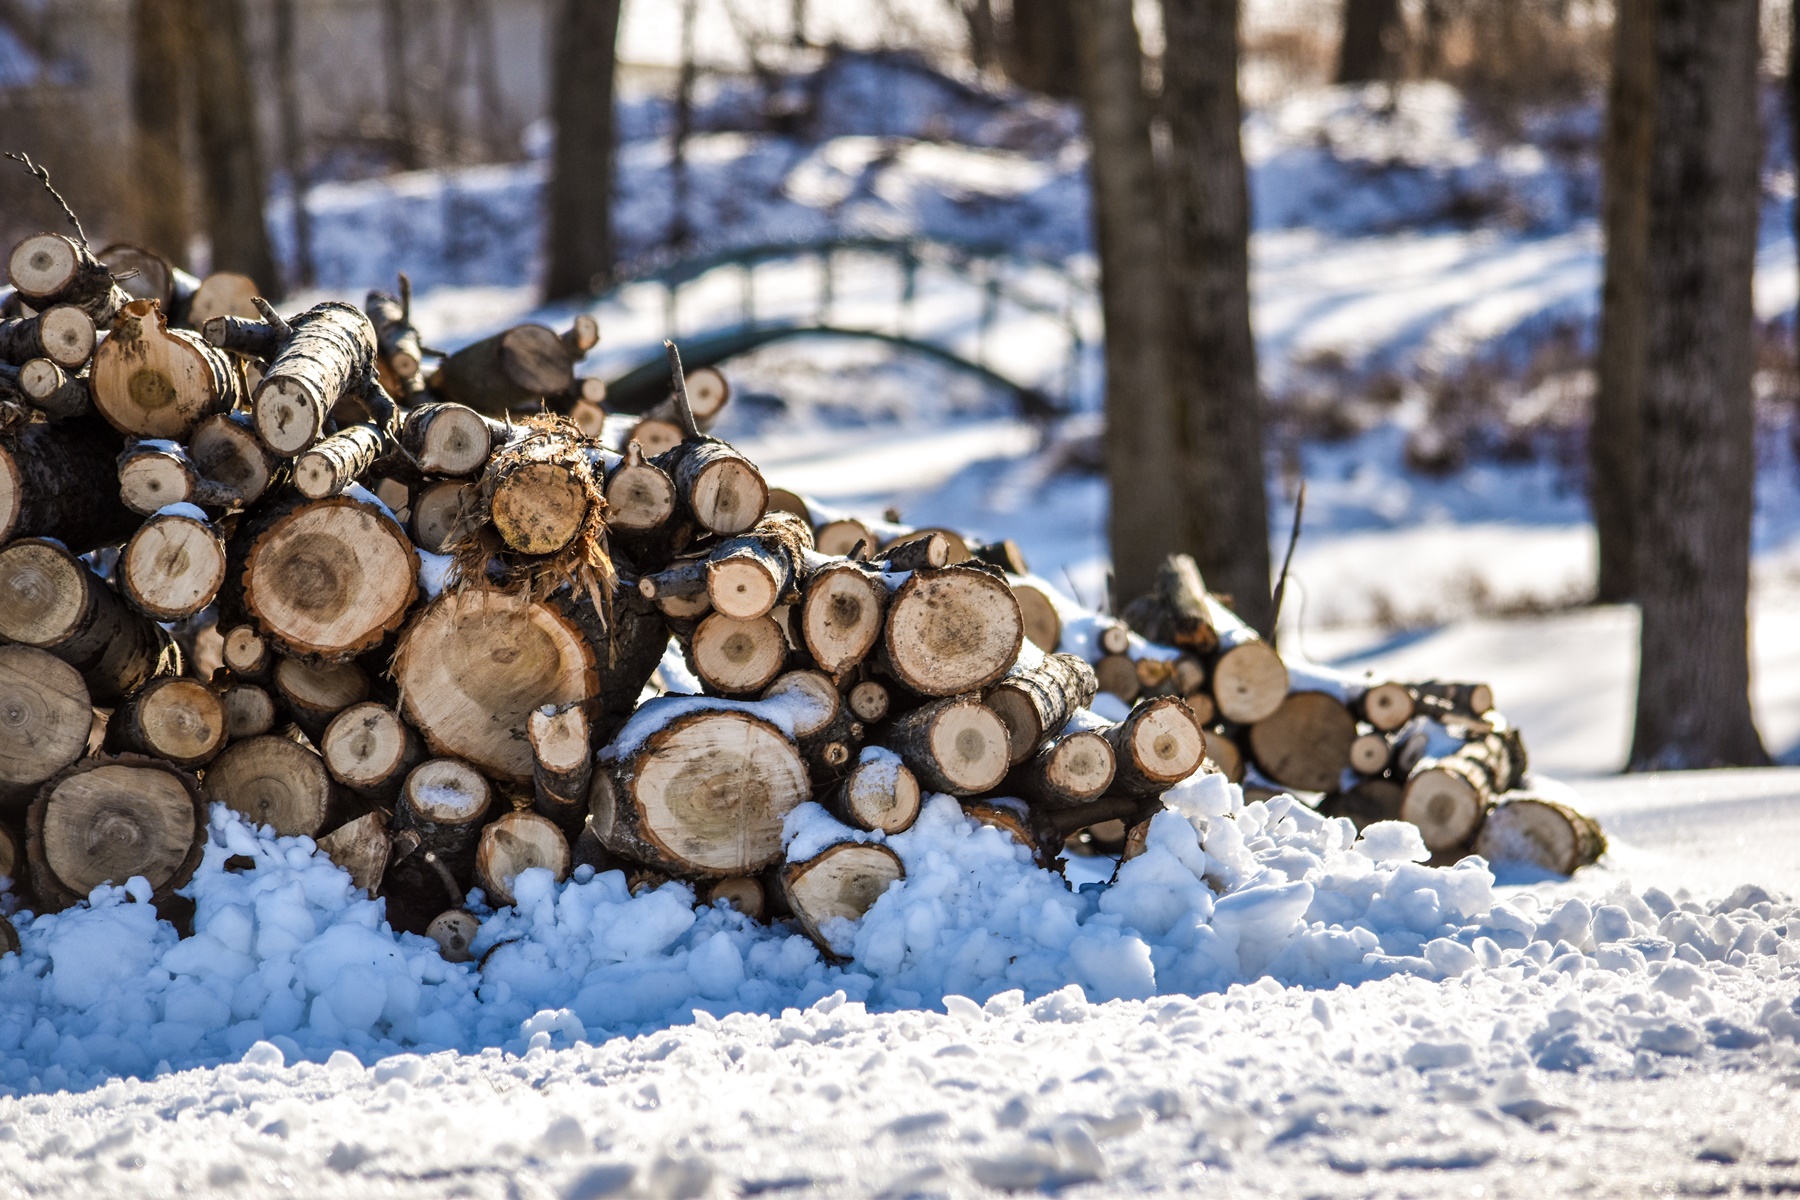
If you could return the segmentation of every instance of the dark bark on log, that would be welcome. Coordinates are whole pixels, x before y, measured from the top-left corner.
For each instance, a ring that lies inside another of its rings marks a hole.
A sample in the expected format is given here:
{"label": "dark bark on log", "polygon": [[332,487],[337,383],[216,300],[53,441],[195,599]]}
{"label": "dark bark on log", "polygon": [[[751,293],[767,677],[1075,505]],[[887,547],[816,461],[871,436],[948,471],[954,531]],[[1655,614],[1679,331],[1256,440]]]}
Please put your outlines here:
{"label": "dark bark on log", "polygon": [[[460,887],[474,878],[475,856],[481,829],[492,803],[491,787],[481,774],[466,762],[439,757],[419,764],[408,774],[395,810],[394,830],[409,832],[417,836],[417,851],[397,864],[399,877],[435,872],[427,855],[436,860]],[[463,899],[458,893],[450,902],[459,907]]]}
{"label": "dark bark on log", "polygon": [[431,380],[432,389],[445,398],[491,416],[500,416],[516,408],[538,405],[543,399],[566,392],[574,382],[573,361],[557,333],[542,325],[530,324],[518,326],[470,345],[446,358]]}
{"label": "dark bark on log", "polygon": [[27,850],[32,886],[42,911],[57,911],[82,901],[100,884],[123,885],[135,874],[151,883],[153,903],[165,902],[191,877],[200,860],[205,839],[206,811],[193,776],[157,760],[128,755],[83,759],[45,784],[29,809],[27,828]]}
{"label": "dark bark on log", "polygon": [[535,811],[554,822],[566,835],[575,836],[585,820],[594,762],[592,729],[583,706],[571,703],[550,711],[538,710],[529,715],[528,736],[533,750]]}
{"label": "dark bark on log", "polygon": [[1092,667],[1075,655],[1051,654],[1036,667],[1027,670],[1016,667],[986,693],[985,703],[1000,716],[1008,731],[1010,765],[1017,766],[1037,754],[1047,740],[1057,735],[1075,712],[1091,704],[1098,687]]}
{"label": "dark bark on log", "polygon": [[707,531],[727,536],[749,531],[766,512],[768,488],[756,466],[724,442],[706,437],[683,442],[656,458],[656,464],[672,478],[681,510]]}
{"label": "dark bark on log", "polygon": [[593,746],[605,746],[636,710],[639,697],[669,646],[670,627],[662,612],[623,581],[615,589],[612,600],[610,625],[602,622],[589,596],[560,592],[551,598],[561,614],[579,630],[595,655],[598,701],[590,704]]}
{"label": "dark bark on log", "polygon": [[207,343],[229,353],[260,360],[271,360],[279,351],[285,334],[283,329],[261,318],[222,315],[208,318],[201,329]]}
{"label": "dark bark on log", "polygon": [[351,425],[320,441],[295,459],[292,477],[296,488],[305,498],[317,500],[342,494],[368,470],[386,449],[387,439],[381,430],[373,424]]}
{"label": "dark bark on log", "polygon": [[894,542],[883,548],[872,564],[876,569],[891,573],[899,573],[930,569],[940,569],[951,564],[951,545],[941,532],[930,531],[907,540]]}
{"label": "dark bark on log", "polygon": [[367,296],[364,307],[375,329],[378,353],[382,366],[397,385],[395,396],[399,399],[416,394],[424,388],[421,373],[423,354],[423,341],[418,329],[413,325],[403,300],[378,291],[370,291]]}
{"label": "dark bark on log", "polygon": [[22,539],[0,548],[0,638],[44,649],[77,669],[82,675],[96,704],[111,705],[157,676],[182,673],[182,657],[170,634],[150,619],[131,611],[97,575],[60,545],[37,539]]}
{"label": "dark bark on log", "polygon": [[127,537],[137,520],[120,502],[115,437],[103,424],[92,420],[79,421],[28,425],[12,437],[0,439],[0,543],[23,537],[55,538],[79,554]]}
{"label": "dark bark on log", "polygon": [[153,441],[132,444],[118,456],[117,469],[119,498],[132,512],[149,515],[171,504],[189,503],[212,509],[230,509],[244,506],[244,498],[236,489],[204,478],[190,456],[179,444]]}
{"label": "dark bark on log", "polygon": [[1133,630],[1151,642],[1182,647],[1201,655],[1208,655],[1218,647],[1219,635],[1213,624],[1206,588],[1192,557],[1186,554],[1167,557],[1157,571],[1152,589],[1126,606],[1123,617]]}
{"label": "dark bark on log", "polygon": [[1439,703],[1431,706],[1437,712],[1465,718],[1482,718],[1495,707],[1492,689],[1489,685],[1481,683],[1453,683],[1430,681],[1408,686],[1415,703],[1424,709],[1431,700]]}
{"label": "dark bark on log", "polygon": [[409,411],[399,433],[400,444],[424,473],[436,476],[467,477],[478,475],[495,449],[505,444],[515,431],[514,427],[491,419],[462,404],[431,403],[419,406]]}
{"label": "dark bark on log", "polygon": [[324,435],[328,415],[341,398],[372,384],[375,331],[366,314],[350,303],[329,301],[287,320],[288,330],[252,396],[252,410],[257,434],[269,451],[287,458],[301,453]]}
{"label": "dark bark on log", "polygon": [[86,417],[92,412],[92,395],[86,374],[71,374],[47,358],[28,360],[19,370],[19,388],[29,402],[50,421],[57,422]]}

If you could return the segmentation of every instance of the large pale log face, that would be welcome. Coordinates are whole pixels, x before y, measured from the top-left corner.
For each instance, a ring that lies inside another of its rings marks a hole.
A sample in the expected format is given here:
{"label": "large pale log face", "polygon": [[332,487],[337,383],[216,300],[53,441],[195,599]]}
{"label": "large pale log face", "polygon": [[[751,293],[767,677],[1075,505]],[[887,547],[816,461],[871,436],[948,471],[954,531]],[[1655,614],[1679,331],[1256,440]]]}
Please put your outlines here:
{"label": "large pale log face", "polygon": [[738,713],[709,713],[685,722],[653,740],[655,747],[632,785],[648,834],[680,860],[712,873],[739,874],[758,871],[780,858],[782,824],[788,812],[811,796],[805,765],[789,741],[771,726]]}
{"label": "large pale log face", "polygon": [[231,744],[208,768],[202,785],[207,800],[220,802],[257,824],[269,824],[281,836],[317,836],[325,819],[331,783],[321,757],[297,743],[279,735],[264,735]]}
{"label": "large pale log face", "polygon": [[28,645],[50,646],[70,635],[85,614],[85,585],[80,576],[86,569],[53,546],[43,543],[23,542],[5,548],[5,571],[0,574],[0,637]]}
{"label": "large pale log face", "polygon": [[400,620],[415,593],[416,555],[398,525],[373,508],[351,501],[323,501],[298,511],[259,539],[250,555],[246,578],[246,601],[273,638],[294,653],[333,655],[356,652],[373,646]]}
{"label": "large pale log face", "polygon": [[1015,660],[1024,635],[1020,606],[1005,582],[971,568],[954,568],[915,576],[896,593],[887,622],[887,651],[903,682],[927,695],[953,695],[986,687],[1000,678]]}
{"label": "large pale log face", "polygon": [[93,716],[87,689],[76,669],[44,651],[24,646],[0,646],[0,781],[16,785],[41,783],[79,758],[85,748]]}
{"label": "large pale log face", "polygon": [[184,864],[194,840],[194,807],[190,796],[175,777],[163,770],[110,764],[71,777],[55,787],[45,813],[43,841],[46,861],[58,879],[73,892],[83,896],[100,884],[124,884],[132,875],[141,875],[158,891],[171,881]]}

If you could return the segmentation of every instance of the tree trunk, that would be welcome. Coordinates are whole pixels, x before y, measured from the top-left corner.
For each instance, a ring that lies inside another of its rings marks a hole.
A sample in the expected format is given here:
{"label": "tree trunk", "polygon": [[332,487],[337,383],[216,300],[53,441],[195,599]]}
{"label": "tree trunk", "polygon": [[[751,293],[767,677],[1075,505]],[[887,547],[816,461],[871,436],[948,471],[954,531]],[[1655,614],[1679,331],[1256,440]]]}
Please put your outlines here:
{"label": "tree trunk", "polygon": [[84,421],[27,425],[16,437],[0,440],[0,544],[22,537],[52,537],[79,554],[128,536],[136,521],[120,502],[118,474],[115,464],[116,436],[99,421]]}
{"label": "tree trunk", "polygon": [[415,24],[408,17],[405,0],[382,0],[382,37],[385,96],[392,129],[396,166],[403,171],[415,170],[423,165],[409,91],[410,71],[407,59],[407,46]]}
{"label": "tree trunk", "polygon": [[542,868],[550,870],[558,883],[567,878],[571,865],[571,852],[568,840],[555,822],[539,814],[527,811],[515,811],[497,819],[482,830],[476,852],[475,876],[494,907],[509,906],[516,902],[511,886],[518,875],[527,869]]}
{"label": "tree trunk", "polygon": [[1008,77],[1020,87],[1065,99],[1074,96],[1078,77],[1078,26],[1071,10],[1077,0],[1012,0],[1010,20],[1004,28],[1001,44],[1001,62]]}
{"label": "tree trunk", "polygon": [[[8,717],[0,723],[0,806],[30,799],[40,785],[79,759],[86,750],[94,716],[87,687],[76,669],[45,651],[22,645],[0,645],[0,711]],[[0,876],[10,873],[0,864]]]}
{"label": "tree trunk", "polygon": [[1077,710],[1088,707],[1097,692],[1097,682],[1091,666],[1075,655],[1050,654],[1037,666],[1026,670],[1018,666],[986,693],[985,702],[1001,719],[1008,731],[1010,765],[1017,766],[1036,754],[1046,740],[1058,734]]}
{"label": "tree trunk", "polygon": [[893,721],[877,742],[898,755],[926,789],[958,796],[970,796],[990,790],[1001,782],[1008,768],[1007,727],[993,711],[972,697],[954,696],[927,704]]}
{"label": "tree trunk", "polygon": [[1623,603],[1635,598],[1637,525],[1643,502],[1641,443],[1642,397],[1646,361],[1645,326],[1648,280],[1649,187],[1655,83],[1655,0],[1617,0],[1603,157],[1605,264],[1596,366],[1597,380],[1589,442],[1590,495],[1599,546],[1597,601]]}
{"label": "tree trunk", "polygon": [[1116,591],[1125,598],[1143,594],[1172,542],[1169,515],[1180,510],[1180,484],[1172,436],[1177,422],[1166,329],[1167,266],[1150,125],[1151,104],[1143,89],[1144,62],[1130,0],[1072,0],[1082,112],[1090,147],[1089,172],[1105,334],[1106,400],[1105,458],[1110,487],[1108,529]]}
{"label": "tree trunk", "polygon": [[551,112],[557,131],[547,192],[546,301],[591,294],[610,281],[616,264],[611,218],[615,141],[613,96],[614,52],[621,7],[621,0],[558,0],[551,51],[552,63]]}
{"label": "tree trunk", "polygon": [[311,220],[307,205],[310,175],[305,166],[305,150],[303,132],[302,95],[296,73],[296,47],[299,37],[296,20],[296,0],[273,0],[274,71],[279,115],[279,144],[283,170],[287,177],[292,206],[293,221],[295,284],[302,288],[313,286],[314,278]]}
{"label": "tree trunk", "polygon": [[1758,9],[1753,0],[1659,0],[1656,21],[1656,139],[1651,162],[1646,318],[1647,356],[1643,406],[1644,496],[1639,537],[1640,671],[1631,768],[1640,770],[1762,764],[1768,762],[1750,709],[1747,616],[1750,538],[1755,470],[1752,388],[1754,320],[1751,289],[1759,216]]}
{"label": "tree trunk", "polygon": [[132,0],[132,34],[131,109],[135,177],[133,193],[139,204],[139,236],[145,246],[175,264],[186,263],[192,231],[188,206],[187,179],[182,152],[182,133],[187,106],[188,46],[181,17],[182,0]]}
{"label": "tree trunk", "polygon": [[1397,74],[1404,27],[1398,0],[1346,0],[1342,32],[1334,81],[1340,85],[1394,80]]}
{"label": "tree trunk", "polygon": [[195,69],[198,137],[206,231],[212,244],[211,271],[239,272],[255,280],[266,296],[280,297],[282,281],[272,255],[264,214],[266,186],[257,119],[256,93],[250,82],[250,55],[245,35],[243,0],[187,0],[189,18],[188,35]]}
{"label": "tree trunk", "polygon": [[1163,110],[1171,134],[1166,171],[1172,326],[1170,365],[1181,399],[1177,423],[1167,436],[1178,452],[1184,502],[1163,513],[1177,547],[1192,553],[1209,587],[1232,596],[1234,609],[1253,629],[1267,629],[1271,615],[1269,549],[1256,348],[1250,326],[1248,279],[1249,216],[1246,175],[1240,140],[1241,110],[1237,80],[1238,0],[1162,0],[1165,35]]}
{"label": "tree trunk", "polygon": [[141,876],[151,885],[153,902],[166,900],[191,877],[200,861],[208,816],[193,777],[165,763],[132,755],[82,760],[45,785],[29,809],[27,846],[32,886],[43,911],[54,911],[80,903],[100,884],[123,885],[133,876]]}

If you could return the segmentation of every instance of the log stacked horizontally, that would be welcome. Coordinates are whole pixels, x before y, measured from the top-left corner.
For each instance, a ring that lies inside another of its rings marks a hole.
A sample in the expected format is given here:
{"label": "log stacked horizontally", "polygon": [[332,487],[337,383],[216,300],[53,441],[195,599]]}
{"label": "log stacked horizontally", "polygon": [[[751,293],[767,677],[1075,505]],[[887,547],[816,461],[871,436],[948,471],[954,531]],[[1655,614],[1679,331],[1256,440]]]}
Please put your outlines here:
{"label": "log stacked horizontally", "polygon": [[[1599,831],[1555,803],[1493,807],[1523,776],[1523,746],[1478,685],[1307,682],[1176,558],[1122,620],[1084,614],[1028,572],[1017,546],[834,514],[768,485],[749,458],[707,432],[731,393],[712,369],[684,378],[672,347],[670,397],[608,445],[600,384],[573,374],[599,333],[587,316],[563,333],[529,324],[440,357],[411,325],[408,291],[280,314],[235,278],[201,306],[204,287],[146,252],[44,234],[14,250],[12,316],[0,330],[0,800],[0,871],[23,902],[50,911],[141,875],[162,902],[195,870],[210,801],[285,835],[312,838],[405,929],[438,937],[448,957],[466,956],[478,923],[470,893],[507,905],[524,870],[622,869],[637,887],[677,878],[756,919],[789,914],[829,952],[828,926],[863,913],[905,869],[883,839],[911,827],[930,793],[943,793],[1047,866],[1067,848],[1122,848],[1184,779],[1210,770],[1312,793],[1354,820],[1401,816],[1420,825],[1433,851],[1538,845],[1565,870],[1599,853]],[[783,822],[815,799],[856,835],[788,862]],[[127,294],[106,264],[128,264],[142,286]],[[699,694],[670,694],[669,671],[698,680]]]}

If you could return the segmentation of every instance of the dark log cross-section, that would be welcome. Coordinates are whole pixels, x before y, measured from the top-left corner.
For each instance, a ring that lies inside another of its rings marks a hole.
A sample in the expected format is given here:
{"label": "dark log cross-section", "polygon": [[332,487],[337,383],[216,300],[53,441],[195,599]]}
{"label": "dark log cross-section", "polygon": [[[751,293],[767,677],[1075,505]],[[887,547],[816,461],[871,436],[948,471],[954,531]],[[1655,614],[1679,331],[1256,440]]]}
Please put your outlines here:
{"label": "dark log cross-section", "polygon": [[30,807],[27,822],[27,850],[33,891],[45,911],[55,911],[81,902],[100,884],[122,885],[139,875],[151,885],[153,902],[166,900],[191,877],[201,858],[207,814],[193,777],[169,764],[136,755],[83,759],[45,784]]}

